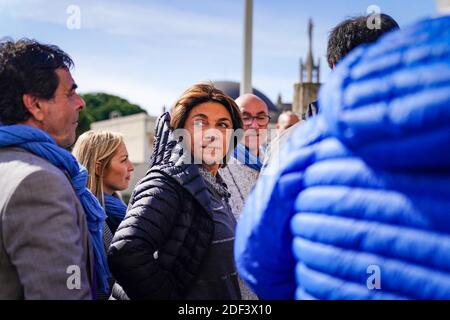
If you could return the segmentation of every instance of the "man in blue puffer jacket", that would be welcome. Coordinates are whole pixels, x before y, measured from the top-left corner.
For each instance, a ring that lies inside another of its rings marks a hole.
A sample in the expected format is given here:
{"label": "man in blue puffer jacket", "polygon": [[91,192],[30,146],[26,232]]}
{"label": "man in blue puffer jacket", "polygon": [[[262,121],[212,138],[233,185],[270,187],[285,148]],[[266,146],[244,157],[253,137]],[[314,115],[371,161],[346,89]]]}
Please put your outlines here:
{"label": "man in blue puffer jacket", "polygon": [[358,48],[339,64],[320,94],[321,114],[298,128],[282,151],[279,162],[268,167],[246,204],[237,228],[235,247],[236,263],[241,276],[262,299],[450,299],[450,23],[450,15],[420,22],[408,28],[388,34],[373,45]]}

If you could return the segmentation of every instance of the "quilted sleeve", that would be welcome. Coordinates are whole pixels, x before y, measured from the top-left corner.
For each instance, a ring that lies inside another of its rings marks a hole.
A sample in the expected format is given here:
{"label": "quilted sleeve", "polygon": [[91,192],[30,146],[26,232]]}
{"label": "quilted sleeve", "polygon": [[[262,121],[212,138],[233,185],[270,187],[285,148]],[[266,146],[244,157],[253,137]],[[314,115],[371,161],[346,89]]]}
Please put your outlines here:
{"label": "quilted sleeve", "polygon": [[169,271],[158,255],[158,251],[164,244],[175,222],[177,215],[181,210],[180,195],[173,182],[170,182],[168,178],[160,174],[151,174],[140,182],[132,196],[129,209],[124,220],[120,225],[114,237],[108,253],[108,261],[113,275],[131,299],[178,299],[181,289],[180,284]]}

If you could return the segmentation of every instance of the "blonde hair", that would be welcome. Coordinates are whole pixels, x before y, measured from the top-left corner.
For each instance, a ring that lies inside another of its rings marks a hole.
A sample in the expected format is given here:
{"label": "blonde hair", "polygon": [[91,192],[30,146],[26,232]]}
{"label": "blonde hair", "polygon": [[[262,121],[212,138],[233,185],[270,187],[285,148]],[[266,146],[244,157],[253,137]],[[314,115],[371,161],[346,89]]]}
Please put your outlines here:
{"label": "blonde hair", "polygon": [[[88,175],[87,186],[100,202],[104,208],[103,179],[104,172],[110,163],[118,148],[123,141],[123,136],[119,133],[107,131],[95,131],[91,130],[82,134],[78,139],[74,146],[72,153],[83,166],[85,166],[88,171]],[[100,163],[98,175],[96,172],[96,163]]]}

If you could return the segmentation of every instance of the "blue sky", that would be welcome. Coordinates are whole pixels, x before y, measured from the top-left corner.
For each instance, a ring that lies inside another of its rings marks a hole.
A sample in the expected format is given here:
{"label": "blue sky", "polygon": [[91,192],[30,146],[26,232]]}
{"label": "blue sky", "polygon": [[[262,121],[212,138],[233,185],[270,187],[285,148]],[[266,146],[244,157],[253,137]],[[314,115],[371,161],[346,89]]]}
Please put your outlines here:
{"label": "blue sky", "polygon": [[[200,81],[217,80],[240,81],[242,61],[243,0],[139,0],[129,1],[103,0],[22,0],[10,1],[0,0],[0,35],[15,38],[27,37],[58,45],[72,56],[75,62],[74,77],[79,86],[79,92],[107,92],[121,96],[147,109],[151,115],[160,114],[163,105],[171,106],[179,95],[190,85]],[[367,8],[371,5],[377,5],[383,12],[392,15],[403,28],[418,19],[435,14],[435,2],[431,0],[408,1],[404,0],[254,0],[253,85],[275,101],[280,92],[284,101],[290,102],[293,94],[293,84],[298,81],[298,65],[300,57],[307,57],[307,21],[311,16],[315,24],[313,50],[316,59],[321,58],[322,80],[326,81],[329,71],[325,58],[327,37],[331,28],[347,17],[366,13]],[[73,12],[66,12],[71,4],[80,9],[80,29],[69,29],[66,22],[73,17]]]}

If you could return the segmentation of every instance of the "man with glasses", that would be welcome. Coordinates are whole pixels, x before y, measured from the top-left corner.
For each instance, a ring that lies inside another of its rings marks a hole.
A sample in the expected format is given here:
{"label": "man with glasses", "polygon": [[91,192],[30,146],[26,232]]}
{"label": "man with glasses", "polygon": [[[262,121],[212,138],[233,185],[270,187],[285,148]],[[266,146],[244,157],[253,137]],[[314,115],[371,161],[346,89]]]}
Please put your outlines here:
{"label": "man with glasses", "polygon": [[236,102],[240,109],[243,121],[244,136],[236,148],[227,166],[221,170],[221,175],[226,183],[231,194],[231,202],[234,215],[238,218],[244,203],[245,199],[255,184],[262,166],[262,160],[263,156],[261,147],[266,141],[267,133],[267,129],[270,119],[268,112],[268,108],[265,102],[254,94],[246,94],[237,98]]}
{"label": "man with glasses", "polygon": [[[226,184],[231,195],[230,204],[237,220],[244,205],[245,200],[256,183],[261,169],[263,156],[261,147],[266,141],[267,133],[267,129],[270,119],[268,112],[268,107],[264,101],[254,94],[246,94],[237,98],[236,102],[240,109],[243,121],[244,129],[244,135],[242,141],[236,148],[226,167],[220,170],[220,174]],[[241,282],[241,292],[243,300],[254,300],[258,298]]]}
{"label": "man with glasses", "polygon": [[[262,159],[262,153],[261,146],[266,142],[267,134],[267,129],[270,119],[268,112],[268,108],[265,102],[257,96],[252,94],[246,94],[237,98],[236,101],[241,110],[244,127],[244,138],[242,146],[245,146],[250,152],[250,154],[256,156],[258,160]],[[257,169],[258,172],[261,168],[259,165],[259,160],[256,164],[258,168],[254,167],[255,163],[245,161],[245,164],[251,168]],[[237,147],[235,154],[236,154],[240,151]],[[238,155],[237,159],[240,159],[240,155]]]}

